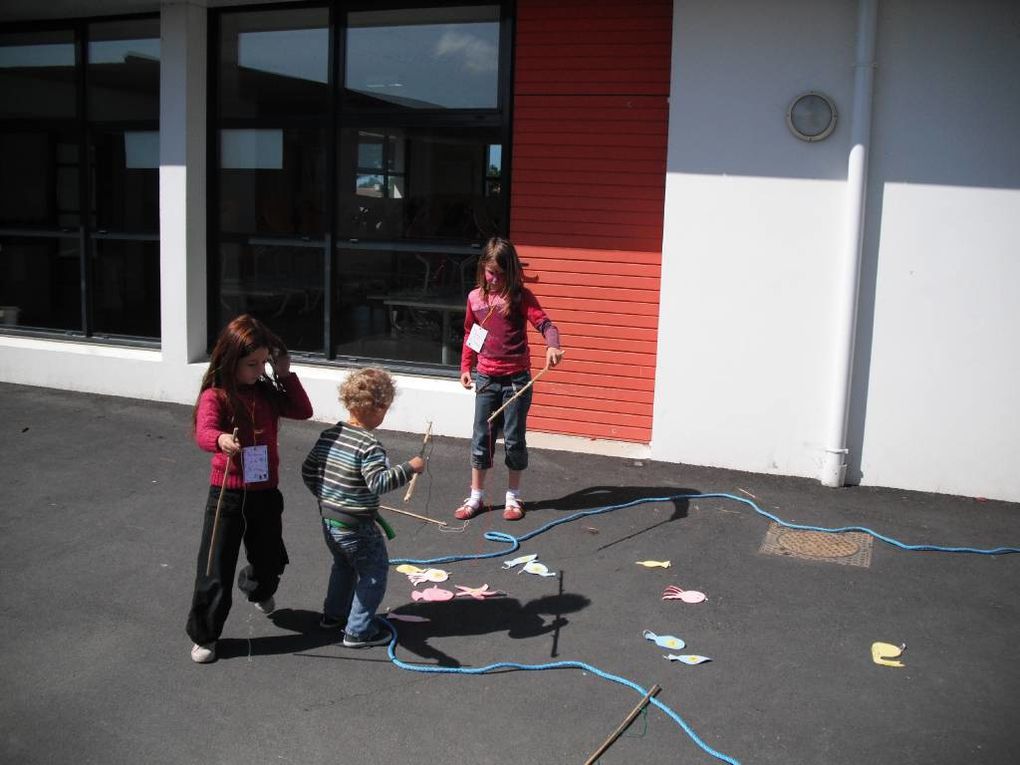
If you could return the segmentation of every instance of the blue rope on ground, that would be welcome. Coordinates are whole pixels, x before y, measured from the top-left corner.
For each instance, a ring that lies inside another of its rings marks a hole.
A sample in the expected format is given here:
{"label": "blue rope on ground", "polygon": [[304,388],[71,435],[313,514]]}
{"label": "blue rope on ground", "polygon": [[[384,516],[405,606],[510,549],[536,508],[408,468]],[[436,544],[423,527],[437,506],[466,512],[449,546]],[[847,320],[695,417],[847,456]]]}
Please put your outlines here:
{"label": "blue rope on ground", "polygon": [[[397,658],[395,654],[395,646],[397,642],[397,630],[389,620],[379,617],[390,629],[393,636],[388,647],[389,660],[397,667],[405,670],[423,673],[479,675],[499,670],[511,670],[534,671],[571,668],[589,672],[596,676],[632,689],[643,698],[649,690],[621,676],[611,674],[583,662],[575,661],[563,661],[540,664],[524,664],[513,662],[499,662],[476,668],[448,667],[408,663]],[[731,765],[741,765],[738,761],[714,749],[705,743],[677,713],[665,704],[653,697],[648,702],[661,710],[676,722],[699,747],[712,756]]]}
{"label": "blue rope on ground", "polygon": [[[453,555],[428,559],[399,558],[390,560],[392,564],[432,565],[466,560],[502,557],[516,551],[522,543],[555,527],[581,518],[644,504],[666,502],[683,499],[730,499],[750,506],[754,511],[780,525],[790,529],[831,533],[860,532],[905,551],[926,551],[990,555],[1020,553],[1020,547],[1000,547],[987,549],[933,545],[910,545],[861,526],[850,526],[835,528],[790,523],[762,509],[751,500],[725,493],[697,493],[635,499],[629,502],[581,511],[552,521],[518,537],[499,531],[488,531],[483,536],[486,540],[507,544],[508,549],[488,553]],[[599,677],[632,689],[643,697],[648,690],[625,678],[605,672],[591,665],[576,661],[565,661],[531,665],[512,662],[499,662],[476,668],[451,668],[409,663],[398,660],[394,652],[398,634],[392,623],[384,619],[393,636],[388,648],[389,659],[397,668],[423,673],[433,673],[477,675],[503,669],[531,671],[570,668],[581,669]],[[732,765],[740,765],[738,761],[708,746],[675,711],[653,697],[649,701],[677,723],[686,734],[707,754]]]}

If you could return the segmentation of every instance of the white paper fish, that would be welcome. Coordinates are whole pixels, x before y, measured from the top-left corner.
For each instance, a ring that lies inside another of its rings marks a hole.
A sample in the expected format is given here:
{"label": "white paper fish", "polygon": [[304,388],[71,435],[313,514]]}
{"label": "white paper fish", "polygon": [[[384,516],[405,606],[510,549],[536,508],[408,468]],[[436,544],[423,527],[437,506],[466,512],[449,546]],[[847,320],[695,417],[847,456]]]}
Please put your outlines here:
{"label": "white paper fish", "polygon": [[531,554],[529,555],[521,556],[508,561],[503,561],[502,566],[503,568],[508,569],[520,564],[525,564],[533,561],[537,559],[537,554]]}
{"label": "white paper fish", "polygon": [[674,650],[682,650],[686,645],[685,641],[675,636],[663,635],[658,635],[646,629],[642,634],[644,638],[657,644],[658,646]]}
{"label": "white paper fish", "polygon": [[524,565],[521,571],[545,577],[554,577],[558,574],[549,570],[546,565],[538,561],[532,560]]}
{"label": "white paper fish", "polygon": [[437,583],[446,581],[449,577],[449,572],[439,569],[431,568],[426,570],[409,574],[407,575],[412,584],[416,585],[426,582],[430,582]]}
{"label": "white paper fish", "polygon": [[665,561],[646,560],[642,561],[637,561],[636,564],[649,568],[657,567],[664,568],[669,568],[671,564],[669,560]]}
{"label": "white paper fish", "polygon": [[697,655],[683,655],[670,654],[663,656],[668,660],[681,662],[690,665],[695,665],[711,661],[713,660],[709,657]]}
{"label": "white paper fish", "polygon": [[662,597],[663,600],[672,600],[677,599],[687,603],[693,604],[703,602],[707,596],[702,592],[691,590],[683,590],[676,586],[670,585],[665,588]]}

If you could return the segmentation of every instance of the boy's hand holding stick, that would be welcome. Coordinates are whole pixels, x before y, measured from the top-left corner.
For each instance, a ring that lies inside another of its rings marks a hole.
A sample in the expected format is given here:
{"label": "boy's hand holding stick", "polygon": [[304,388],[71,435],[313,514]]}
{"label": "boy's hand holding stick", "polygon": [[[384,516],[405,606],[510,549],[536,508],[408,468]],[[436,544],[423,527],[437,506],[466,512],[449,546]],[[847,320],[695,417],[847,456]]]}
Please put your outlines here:
{"label": "boy's hand holding stick", "polygon": [[[412,477],[409,483],[405,494],[403,500],[405,503],[409,501],[414,491],[417,480],[420,474],[416,472]],[[429,421],[425,432],[421,448],[418,457],[424,458],[425,449],[431,437],[432,421]]]}
{"label": "boy's hand holding stick", "polygon": [[[206,576],[211,576],[213,558],[221,508],[231,464],[232,455],[226,453],[227,461],[224,470],[224,474],[218,499],[214,517],[214,522],[210,539],[207,561]],[[238,429],[234,428],[232,435],[232,439],[236,442],[238,433]]]}

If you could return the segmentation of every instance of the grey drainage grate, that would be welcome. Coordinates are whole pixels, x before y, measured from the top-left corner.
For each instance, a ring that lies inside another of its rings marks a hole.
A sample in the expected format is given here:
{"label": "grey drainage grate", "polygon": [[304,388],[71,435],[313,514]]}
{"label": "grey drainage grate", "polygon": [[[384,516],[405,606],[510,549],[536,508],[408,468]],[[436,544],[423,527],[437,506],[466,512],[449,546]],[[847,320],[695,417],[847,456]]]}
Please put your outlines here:
{"label": "grey drainage grate", "polygon": [[773,522],[769,526],[759,552],[763,553],[863,567],[870,567],[873,540],[870,535],[860,532],[829,533],[825,532],[794,530],[783,527]]}

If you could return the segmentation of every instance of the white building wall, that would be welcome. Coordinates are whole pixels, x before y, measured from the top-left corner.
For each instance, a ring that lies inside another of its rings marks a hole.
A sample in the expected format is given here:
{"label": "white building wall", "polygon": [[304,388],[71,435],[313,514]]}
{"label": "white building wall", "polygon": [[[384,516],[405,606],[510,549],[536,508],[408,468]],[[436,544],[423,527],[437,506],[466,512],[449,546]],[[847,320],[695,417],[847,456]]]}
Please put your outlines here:
{"label": "white building wall", "polygon": [[864,345],[859,358],[855,416],[861,440],[860,480],[865,483],[1020,501],[1020,154],[1016,146],[1020,133],[1020,5],[1015,2],[946,2],[925,4],[921,19],[916,6],[903,2],[881,4],[869,216],[871,267],[863,276],[874,298],[865,315],[873,330],[862,324]]}
{"label": "white building wall", "polygon": [[[829,139],[813,145],[795,140],[784,126],[785,109],[793,95],[812,88],[832,96],[844,118],[852,101],[856,2],[706,3],[677,1],[674,12],[674,50],[657,383],[652,458],[818,478],[833,378],[826,341],[834,324],[836,260],[843,234],[848,135],[846,119]],[[850,481],[1020,501],[1018,386],[1020,378],[1020,302],[1014,296],[1020,270],[1020,169],[1013,144],[1020,133],[1020,48],[1015,41],[1020,5],[1004,2],[914,4],[879,0],[876,90],[849,444]]]}

